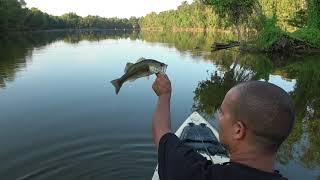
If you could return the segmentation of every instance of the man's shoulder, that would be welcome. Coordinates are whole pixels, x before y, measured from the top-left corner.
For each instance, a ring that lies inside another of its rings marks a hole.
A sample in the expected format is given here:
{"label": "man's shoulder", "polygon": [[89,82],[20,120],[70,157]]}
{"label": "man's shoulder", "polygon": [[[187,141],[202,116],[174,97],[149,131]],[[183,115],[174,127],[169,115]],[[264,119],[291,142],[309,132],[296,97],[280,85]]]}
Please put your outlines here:
{"label": "man's shoulder", "polygon": [[182,179],[186,180],[197,179],[205,180],[210,179],[220,180],[233,179],[244,179],[248,180],[252,179],[259,180],[264,180],[268,179],[275,180],[286,180],[286,178],[283,178],[280,174],[276,173],[270,173],[261,171],[236,162],[231,162],[220,164],[214,164],[195,151],[190,147],[186,145],[176,136],[172,133],[168,133],[163,136],[160,141],[158,153],[159,173],[160,178],[165,180],[178,179]]}

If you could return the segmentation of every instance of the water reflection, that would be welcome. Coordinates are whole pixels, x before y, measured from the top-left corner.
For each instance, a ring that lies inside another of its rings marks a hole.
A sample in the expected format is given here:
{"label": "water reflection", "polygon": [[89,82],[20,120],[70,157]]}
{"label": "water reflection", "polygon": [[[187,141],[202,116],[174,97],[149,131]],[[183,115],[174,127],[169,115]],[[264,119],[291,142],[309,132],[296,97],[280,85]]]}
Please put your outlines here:
{"label": "water reflection", "polygon": [[15,78],[15,74],[26,67],[26,63],[32,59],[32,53],[35,48],[38,50],[45,47],[45,46],[57,41],[61,41],[72,44],[76,44],[83,40],[90,41],[98,41],[108,39],[118,39],[129,38],[133,40],[138,39],[138,32],[128,31],[57,31],[53,32],[46,32],[24,33],[9,34],[9,35],[0,38],[0,87],[4,88],[7,82],[13,81]]}
{"label": "water reflection", "polygon": [[[279,159],[282,163],[286,164],[293,159],[297,160],[305,166],[309,168],[320,167],[320,139],[318,138],[320,134],[320,86],[320,74],[319,70],[320,66],[319,57],[305,57],[304,62],[294,63],[284,67],[279,72],[288,78],[295,78],[297,82],[294,89],[290,94],[293,99],[295,104],[297,121],[292,134],[282,148],[283,152],[279,154]],[[301,145],[297,148],[294,144],[298,144]]]}
{"label": "water reflection", "polygon": [[212,73],[208,79],[203,81],[200,81],[197,88],[195,90],[195,95],[194,99],[195,103],[193,107],[195,110],[204,113],[210,117],[220,105],[227,91],[234,86],[242,82],[252,80],[269,79],[269,75],[272,71],[273,65],[269,59],[264,56],[252,54],[246,54],[238,52],[229,52],[231,53],[220,51],[222,52],[215,52],[215,58],[211,61],[217,65],[219,69]]}
{"label": "water reflection", "polygon": [[209,69],[207,79],[199,79],[198,84],[194,90],[193,104],[192,109],[200,112],[207,117],[211,117],[220,105],[227,91],[236,84],[246,81],[253,80],[260,80],[271,81],[271,76],[276,75],[287,81],[294,80],[296,83],[290,92],[295,104],[297,115],[297,120],[293,132],[288,139],[283,145],[277,159],[278,163],[284,166],[289,166],[290,163],[299,164],[310,170],[319,170],[320,166],[320,142],[319,138],[320,134],[320,67],[319,56],[290,57],[272,56],[267,56],[263,54],[254,54],[242,53],[236,50],[229,50],[210,53],[212,43],[217,39],[224,41],[235,39],[232,35],[222,35],[218,33],[182,33],[148,32],[98,31],[62,31],[58,32],[34,33],[17,34],[0,39],[0,89],[6,87],[9,82],[14,80],[17,73],[25,68],[32,59],[33,50],[44,48],[54,42],[59,41],[70,44],[77,44],[82,41],[91,41],[95,42],[107,39],[118,39],[141,40],[144,42],[161,44],[163,46],[174,48],[182,54],[189,54],[197,60],[200,59],[213,64],[215,69]]}

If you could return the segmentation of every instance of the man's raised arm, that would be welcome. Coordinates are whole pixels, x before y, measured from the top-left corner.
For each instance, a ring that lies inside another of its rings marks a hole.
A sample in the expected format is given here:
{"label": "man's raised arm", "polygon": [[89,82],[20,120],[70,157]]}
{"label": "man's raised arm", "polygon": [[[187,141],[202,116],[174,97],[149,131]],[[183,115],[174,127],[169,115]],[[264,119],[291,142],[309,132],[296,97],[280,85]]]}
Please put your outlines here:
{"label": "man's raised arm", "polygon": [[167,133],[171,132],[170,108],[171,91],[172,91],[171,87],[171,83],[167,75],[159,74],[157,74],[157,78],[154,83],[152,87],[158,97],[158,101],[157,105],[156,110],[153,117],[152,128],[153,136],[153,140],[158,150],[158,148],[161,137]]}

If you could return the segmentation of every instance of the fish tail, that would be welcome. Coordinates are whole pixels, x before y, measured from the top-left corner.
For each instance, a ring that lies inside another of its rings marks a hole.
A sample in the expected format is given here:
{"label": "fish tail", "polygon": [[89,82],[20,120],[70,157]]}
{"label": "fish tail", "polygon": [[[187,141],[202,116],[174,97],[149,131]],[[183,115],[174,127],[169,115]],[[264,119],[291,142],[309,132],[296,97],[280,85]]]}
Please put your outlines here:
{"label": "fish tail", "polygon": [[116,94],[118,94],[122,85],[121,81],[119,80],[121,79],[116,79],[111,81],[112,85],[116,88],[115,89]]}

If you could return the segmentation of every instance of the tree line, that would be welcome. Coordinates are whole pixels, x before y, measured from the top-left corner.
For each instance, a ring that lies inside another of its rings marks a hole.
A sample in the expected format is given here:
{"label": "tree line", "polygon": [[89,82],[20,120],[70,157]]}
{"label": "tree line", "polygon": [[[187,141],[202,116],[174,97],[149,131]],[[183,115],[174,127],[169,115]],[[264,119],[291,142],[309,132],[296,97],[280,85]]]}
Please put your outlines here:
{"label": "tree line", "polygon": [[152,12],[148,14],[140,19],[140,24],[142,28],[154,27],[158,27],[166,29],[183,28],[216,28],[227,27],[235,23],[244,24],[249,25],[253,23],[258,23],[254,19],[258,15],[263,15],[269,18],[275,15],[277,16],[277,25],[279,25],[281,29],[291,31],[298,28],[305,27],[308,23],[320,28],[320,6],[318,0],[279,0],[275,1],[265,0],[245,0],[241,1],[233,0],[227,0],[223,1],[217,0],[195,0],[190,4],[186,1],[182,2],[180,6],[175,10],[169,10],[158,13]]}
{"label": "tree line", "polygon": [[241,0],[243,1],[235,0],[194,0],[192,3],[184,2],[175,10],[164,11],[159,13],[152,12],[148,14],[140,19],[140,28],[145,29],[154,28],[163,30],[178,30],[180,29],[187,30],[191,28],[194,30],[200,29],[201,30],[220,29],[233,31],[235,29],[237,33],[239,42],[241,39],[241,32],[245,32],[249,30],[254,30],[258,37],[255,49],[270,50],[278,49],[280,39],[286,38],[290,41],[296,42],[292,45],[288,43],[288,49],[295,49],[299,47],[307,47],[304,49],[315,48],[320,48],[320,5],[319,0]]}
{"label": "tree line", "polygon": [[140,24],[141,28],[159,28],[163,29],[168,30],[183,28],[214,28],[220,26],[226,25],[226,22],[218,19],[218,16],[214,12],[211,6],[205,5],[199,2],[200,1],[195,1],[190,4],[185,0],[180,6],[178,6],[176,10],[171,10],[165,11],[158,13],[153,12],[148,14],[140,19]]}
{"label": "tree line", "polygon": [[0,0],[0,31],[21,30],[30,30],[61,29],[70,28],[74,29],[87,28],[119,29],[134,29],[139,28],[138,21],[139,19],[135,17],[128,18],[107,18],[96,16],[91,16],[91,15],[84,17],[79,16],[75,13],[67,13],[61,16],[53,16],[43,12],[36,8],[26,8],[26,4],[24,0]]}

